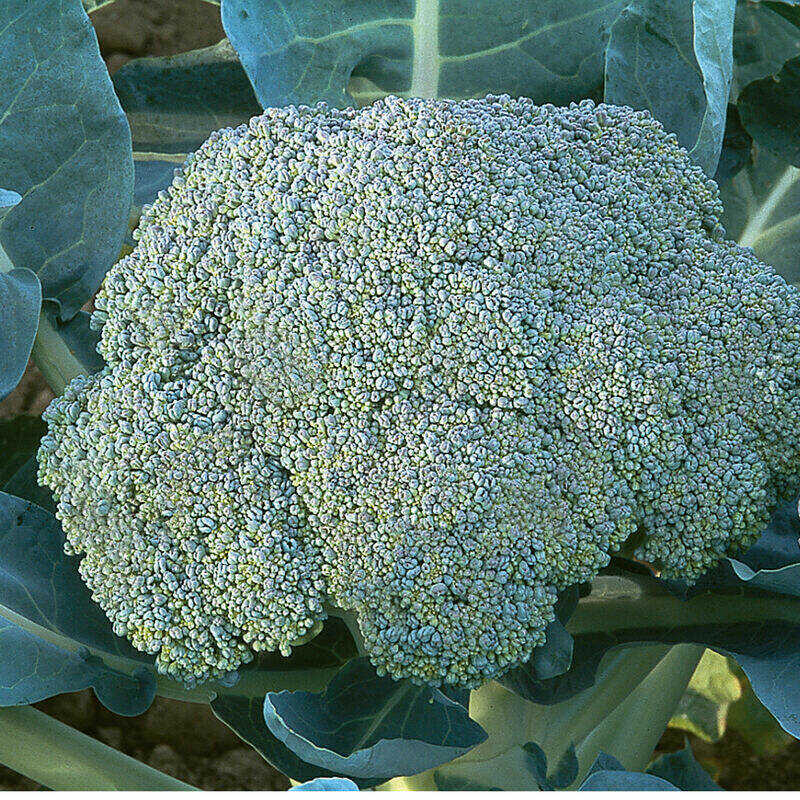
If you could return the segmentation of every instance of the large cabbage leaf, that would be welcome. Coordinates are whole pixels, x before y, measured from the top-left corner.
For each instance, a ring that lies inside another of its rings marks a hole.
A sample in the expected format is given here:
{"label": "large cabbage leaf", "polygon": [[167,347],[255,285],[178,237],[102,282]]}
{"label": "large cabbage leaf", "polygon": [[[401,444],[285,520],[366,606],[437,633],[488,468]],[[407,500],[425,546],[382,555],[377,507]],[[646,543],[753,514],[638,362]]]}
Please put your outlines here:
{"label": "large cabbage leaf", "polygon": [[22,200],[0,220],[0,243],[16,267],[33,270],[40,279],[43,297],[58,301],[61,319],[70,319],[92,295],[118,254],[127,223],[133,184],[133,171],[129,128],[112,88],[92,27],[79,0],[5,0],[0,6],[0,51],[3,55],[3,78],[0,82],[0,186],[14,189]]}
{"label": "large cabbage leaf", "polygon": [[276,0],[222,0],[222,23],[254,86],[256,95],[264,107],[323,100],[335,106],[367,103],[387,93],[407,96],[463,98],[501,92],[529,96],[539,101],[564,104],[596,92],[603,82],[603,54],[610,27],[625,0],[295,0],[289,4]]}

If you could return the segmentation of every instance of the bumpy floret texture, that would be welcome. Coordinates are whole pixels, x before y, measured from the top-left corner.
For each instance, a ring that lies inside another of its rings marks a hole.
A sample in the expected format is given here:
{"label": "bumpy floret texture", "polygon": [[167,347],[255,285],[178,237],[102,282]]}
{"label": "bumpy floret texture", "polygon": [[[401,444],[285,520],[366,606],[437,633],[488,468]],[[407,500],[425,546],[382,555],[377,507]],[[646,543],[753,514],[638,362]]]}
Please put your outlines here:
{"label": "bumpy floret texture", "polygon": [[107,368],[74,384],[46,412],[50,430],[42,442],[40,478],[55,491],[70,552],[83,555],[81,574],[119,633],[156,657],[160,669],[190,682],[232,671],[258,650],[289,650],[315,630],[330,604],[356,613],[368,652],[379,671],[419,681],[473,686],[525,660],[543,642],[558,590],[593,577],[623,545],[670,576],[695,578],[727,553],[750,544],[799,473],[800,303],[798,293],[751,253],[724,239],[718,190],[649,114],[588,102],[561,109],[503,96],[461,102],[384,99],[363,110],[296,107],[269,110],[246,125],[213,133],[142,217],[136,248],[110,271],[95,304]]}

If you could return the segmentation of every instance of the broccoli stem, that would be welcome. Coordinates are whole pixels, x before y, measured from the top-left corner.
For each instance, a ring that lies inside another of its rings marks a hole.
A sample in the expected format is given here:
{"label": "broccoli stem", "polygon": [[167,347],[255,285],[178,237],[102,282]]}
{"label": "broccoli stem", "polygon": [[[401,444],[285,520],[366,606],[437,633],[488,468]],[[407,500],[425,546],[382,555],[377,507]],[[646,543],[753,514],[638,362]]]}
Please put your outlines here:
{"label": "broccoli stem", "polygon": [[29,706],[0,709],[0,763],[54,790],[170,790],[191,790],[195,788],[156,770],[68,726]]}
{"label": "broccoli stem", "polygon": [[31,358],[42,373],[46,381],[56,395],[62,394],[67,385],[77,376],[91,374],[92,370],[87,368],[67,345],[59,333],[57,319],[44,307],[40,313],[38,329],[31,353]]}
{"label": "broccoli stem", "polygon": [[419,775],[394,779],[380,788],[394,790],[432,790],[437,788],[437,778],[454,786],[471,784],[476,788],[494,788],[512,791],[537,789],[523,745],[533,740],[543,749],[551,772],[573,744],[578,761],[578,775],[571,788],[579,786],[600,751],[616,757],[628,770],[640,771],[646,768],[656,745],[667,725],[703,653],[703,647],[695,645],[646,645],[633,647],[610,654],[602,666],[599,678],[593,686],[570,700],[550,706],[538,705],[525,700],[493,681],[471,693],[470,714],[489,734],[488,740],[459,759]]}

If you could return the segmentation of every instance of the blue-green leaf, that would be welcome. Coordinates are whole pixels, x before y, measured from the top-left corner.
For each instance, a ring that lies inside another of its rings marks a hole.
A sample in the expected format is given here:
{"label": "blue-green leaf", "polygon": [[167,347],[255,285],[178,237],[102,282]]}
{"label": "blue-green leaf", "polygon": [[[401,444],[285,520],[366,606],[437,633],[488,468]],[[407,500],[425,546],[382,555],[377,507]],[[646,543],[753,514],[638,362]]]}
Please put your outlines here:
{"label": "blue-green leaf", "polygon": [[[0,400],[6,397],[16,387],[25,371],[37,331],[42,297],[41,285],[36,275],[29,269],[14,269],[4,273],[0,263]],[[0,262],[2,259],[2,250],[0,246]]]}
{"label": "blue-green leaf", "polygon": [[721,791],[719,787],[697,761],[690,746],[686,744],[685,748],[680,751],[663,755],[654,761],[647,771],[651,775],[661,778],[683,791]]}
{"label": "blue-green leaf", "polygon": [[579,764],[574,745],[570,745],[565,751],[554,768],[548,766],[546,755],[539,745],[532,741],[523,744],[528,768],[539,789],[545,791],[550,791],[563,789],[571,785],[577,779],[579,771]]}
{"label": "blue-green leaf", "polygon": [[736,6],[733,45],[734,63],[730,102],[736,102],[741,90],[750,83],[777,73],[785,62],[800,55],[800,36],[799,29],[766,2],[738,2]]}
{"label": "blue-green leaf", "polygon": [[[277,653],[260,654],[253,662],[241,670],[242,678],[235,686],[219,693],[211,702],[211,709],[217,717],[257,751],[280,772],[297,781],[307,781],[319,777],[336,777],[336,773],[305,763],[270,732],[264,721],[264,694],[271,689],[308,687],[321,690],[343,665],[357,655],[353,641],[345,624],[339,618],[331,617],[325,623],[321,632],[307,644],[294,648],[289,659]],[[362,789],[377,784],[360,781]]]}
{"label": "blue-green leaf", "polygon": [[614,24],[607,50],[605,96],[607,102],[648,110],[669,130],[675,133],[692,158],[710,176],[714,175],[721,150],[733,65],[732,47],[735,3],[731,0],[634,0],[622,13]]}
{"label": "blue-green leaf", "polygon": [[[52,386],[57,381],[50,376],[57,372],[59,384],[65,384],[78,375],[90,375],[103,369],[105,362],[96,350],[100,340],[100,333],[90,327],[90,314],[80,311],[67,322],[60,322],[52,309],[46,303],[41,317],[39,340],[34,349],[37,364]],[[53,387],[59,393],[59,387]]]}
{"label": "blue-green leaf", "polygon": [[459,776],[443,774],[438,770],[433,773],[434,785],[438,791],[450,791],[454,792],[473,791],[501,791],[501,788]]}
{"label": "blue-green leaf", "polygon": [[530,681],[534,684],[554,678],[567,672],[572,664],[574,643],[572,637],[565,626],[577,606],[579,595],[578,587],[572,587],[561,593],[555,607],[556,618],[548,625],[545,644],[535,649],[529,661],[509,671],[499,678],[500,683],[525,697],[526,687]]}
{"label": "blue-green leaf", "polygon": [[797,120],[800,115],[800,56],[787,62],[777,74],[751,83],[740,93],[738,105],[743,125],[754,139],[783,160],[796,166],[800,166],[800,127]]}
{"label": "blue-green leaf", "polygon": [[752,138],[742,125],[738,110],[735,105],[729,103],[720,157],[714,179],[719,184],[723,184],[731,179],[747,165],[751,156],[752,146]]}
{"label": "blue-green leaf", "polygon": [[796,256],[800,250],[800,170],[777,157],[760,146],[754,145],[750,161],[737,175],[720,186],[724,209],[722,221],[729,237],[752,249],[759,258],[773,266],[789,283],[800,283],[800,259]]}
{"label": "blue-green leaf", "polygon": [[598,770],[589,775],[580,787],[580,791],[638,791],[642,792],[653,791],[675,791],[679,789],[662,778],[644,773],[613,770]]}
{"label": "blue-green leaf", "polygon": [[0,220],[7,213],[9,209],[17,205],[22,199],[18,193],[10,190],[0,189]]}
{"label": "blue-green leaf", "polygon": [[135,668],[140,658],[146,667],[146,660],[125,641],[114,636],[106,619],[79,578],[76,559],[63,554],[63,534],[57,521],[42,509],[24,500],[0,492],[0,706],[24,705],[61,693],[92,687],[100,700],[115,713],[130,715],[141,713],[150,705],[155,693],[155,679],[150,671]]}
{"label": "blue-green leaf", "polygon": [[248,78],[228,40],[224,39],[216,45],[172,56],[136,59],[123,66],[113,77],[114,88],[130,123],[135,151],[159,153],[188,153],[197,149],[213,130],[241,124],[261,112]]}
{"label": "blue-green leaf", "polygon": [[[38,326],[39,311],[41,304],[41,287],[35,274],[27,269],[16,269],[0,244],[0,400],[7,396],[18,384],[25,370]],[[15,191],[0,189],[0,223],[9,210],[16,206],[21,200],[21,196]]]}
{"label": "blue-green leaf", "polygon": [[317,778],[290,788],[289,791],[358,791],[358,786],[352,781],[346,778],[331,777],[333,778]]}
{"label": "blue-green leaf", "polygon": [[[306,763],[270,732],[264,721],[264,707],[263,698],[238,696],[234,694],[227,694],[212,700],[210,705],[215,715],[241,738],[250,745],[277,770],[291,779],[298,781],[308,781],[318,777],[337,777],[335,773],[318,766]],[[361,783],[362,789],[377,785],[378,781],[370,783]]]}
{"label": "blue-green leaf", "polygon": [[174,171],[178,165],[174,162],[170,162],[159,160],[135,160],[135,171],[134,208],[139,214],[143,205],[153,203],[159,192],[167,188],[172,182],[174,175]]}
{"label": "blue-green leaf", "polygon": [[15,265],[33,270],[39,277],[44,297],[59,301],[61,318],[68,319],[90,298],[119,252],[127,224],[133,183],[130,136],[127,122],[115,96],[91,26],[79,0],[5,0],[0,6],[0,50],[3,54],[3,79],[0,83],[0,185],[13,187],[23,198],[0,222],[0,242]]}
{"label": "blue-green leaf", "polygon": [[676,790],[677,788],[664,779],[644,773],[627,771],[618,760],[601,751],[590,768],[580,790],[615,791],[649,791]]}
{"label": "blue-green leaf", "polygon": [[36,458],[40,440],[46,429],[46,424],[38,417],[24,415],[8,420],[0,420],[0,453],[4,454],[0,469],[0,491],[31,502],[52,514],[56,512],[51,492],[46,488],[39,486],[37,476],[38,466]]}
{"label": "blue-green leaf", "polygon": [[469,717],[466,709],[436,689],[378,676],[366,659],[360,658],[347,663],[321,695],[305,692],[268,693],[264,705],[264,718],[271,733],[304,761],[331,771],[335,774],[381,782],[400,775],[412,775],[453,760],[486,739],[484,730]]}
{"label": "blue-green leaf", "polygon": [[561,104],[587,96],[602,84],[604,49],[610,27],[625,0],[398,0],[295,0],[291,4],[275,0],[222,0],[222,23],[264,107],[325,101],[335,106],[362,105],[388,93],[404,96],[464,98],[503,92]]}

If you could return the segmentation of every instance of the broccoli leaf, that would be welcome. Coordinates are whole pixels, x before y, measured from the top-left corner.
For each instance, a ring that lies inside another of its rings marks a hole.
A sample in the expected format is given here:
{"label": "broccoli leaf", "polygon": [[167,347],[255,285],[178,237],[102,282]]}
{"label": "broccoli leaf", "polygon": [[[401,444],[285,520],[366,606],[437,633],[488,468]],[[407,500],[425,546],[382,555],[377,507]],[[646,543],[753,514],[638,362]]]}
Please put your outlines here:
{"label": "broccoli leaf", "polygon": [[346,664],[323,693],[295,692],[268,693],[264,703],[264,718],[270,731],[302,760],[338,774],[378,783],[400,775],[415,774],[458,757],[486,739],[484,730],[469,717],[466,709],[436,689],[378,676],[365,658],[358,658]]}
{"label": "broccoli leaf", "polygon": [[604,753],[600,752],[589,770],[586,778],[580,787],[581,791],[657,791],[676,790],[679,788],[660,776],[638,772],[628,772],[615,758]]}
{"label": "broccoli leaf", "polygon": [[264,107],[324,101],[336,106],[362,105],[388,93],[406,96],[463,98],[505,92],[563,105],[591,94],[602,84],[604,46],[610,26],[624,4],[624,0],[571,0],[532,0],[493,2],[486,0],[355,0],[298,0],[288,5],[277,0],[222,0],[222,23]]}
{"label": "broccoli leaf", "polygon": [[36,455],[41,437],[46,432],[46,425],[39,417],[27,416],[20,416],[13,419],[0,421],[0,450],[6,454],[6,459],[0,466],[0,491],[28,501],[40,507],[51,514],[55,514],[56,507],[50,490],[39,485],[37,477],[38,467]]}
{"label": "broccoli leaf", "polygon": [[566,788],[576,780],[579,772],[579,764],[574,745],[569,746],[552,770],[548,767],[546,755],[539,745],[531,741],[523,745],[529,770],[532,774],[539,788],[544,791],[551,791]]}
{"label": "broccoli leaf", "polygon": [[648,774],[661,778],[683,791],[717,791],[721,790],[697,761],[691,748],[687,743],[683,750],[660,756],[647,770]]}
{"label": "broccoli leaf", "polygon": [[[4,399],[16,387],[25,371],[35,338],[38,326],[42,295],[41,285],[35,273],[28,269],[13,269],[4,273],[0,263],[0,400]],[[0,262],[3,249],[0,245]]]}
{"label": "broccoli leaf", "polygon": [[707,649],[694,673],[678,706],[675,710],[669,724],[671,728],[687,731],[707,741],[716,742],[725,734],[728,712],[732,704],[740,700],[742,693],[741,681],[734,670],[738,670],[727,658]]}
{"label": "broccoli leaf", "polygon": [[736,106],[729,104],[720,157],[714,179],[719,185],[734,177],[750,161],[752,146],[752,138],[743,126]]}
{"label": "broccoli leaf", "polygon": [[149,707],[155,694],[155,678],[147,670],[139,669],[146,660],[124,640],[114,636],[100,608],[93,603],[89,591],[79,578],[75,560],[63,554],[63,535],[57,521],[47,512],[26,501],[0,492],[0,706],[24,705],[61,693],[92,687],[102,703],[115,713],[130,715],[141,713]]}
{"label": "broccoli leaf", "polygon": [[[322,777],[332,778],[337,777],[335,773],[318,766],[306,763],[270,732],[264,723],[263,698],[223,695],[212,701],[210,705],[215,715],[241,738],[250,745],[277,770],[291,779],[299,781],[308,781]],[[368,788],[375,785],[380,781],[368,782],[360,781],[361,788]]]}
{"label": "broccoli leaf", "polygon": [[800,240],[800,170],[769,152],[765,148],[755,145],[748,165],[730,180],[719,186],[725,210],[722,219],[729,236],[742,245],[752,248],[760,259],[770,264],[789,282],[797,284],[800,280],[800,265],[797,258]]}
{"label": "broccoli leaf", "polygon": [[[210,704],[215,715],[241,738],[253,747],[280,772],[297,781],[307,781],[319,777],[336,777],[334,773],[304,762],[269,731],[264,720],[264,694],[271,688],[299,688],[302,684],[320,691],[339,669],[357,654],[352,638],[345,624],[338,617],[330,617],[325,623],[321,632],[307,644],[294,648],[289,659],[277,653],[264,653],[257,655],[253,662],[241,670],[241,680],[233,687],[221,689]],[[375,785],[361,781],[362,786]]]}
{"label": "broccoli leaf", "polygon": [[114,88],[130,123],[135,150],[160,153],[186,153],[196,150],[214,129],[242,124],[261,112],[248,78],[228,40],[224,39],[216,45],[172,56],[136,59],[123,66],[113,77]]}
{"label": "broccoli leaf", "polygon": [[606,54],[605,101],[649,110],[669,130],[675,133],[692,158],[710,177],[715,173],[721,150],[733,64],[732,47],[735,4],[726,0],[670,0],[666,3],[653,0],[636,0],[625,9],[613,26]]}
{"label": "broccoli leaf", "polygon": [[678,790],[677,788],[662,778],[645,773],[611,770],[598,770],[589,775],[580,787],[580,791],[663,791]]}
{"label": "broccoli leaf", "polygon": [[344,778],[317,778],[299,785],[291,788],[287,791],[358,791],[358,786],[351,780]]}
{"label": "broccoli leaf", "polygon": [[433,780],[437,791],[502,791],[499,787],[488,785],[466,778],[442,774],[438,771],[433,772]]}
{"label": "broccoli leaf", "polygon": [[20,202],[22,198],[17,192],[3,189],[0,189],[0,220],[4,217],[6,213]]}
{"label": "broccoli leaf", "polygon": [[776,155],[795,166],[800,166],[800,133],[797,122],[800,111],[800,56],[787,62],[777,74],[751,83],[740,93],[738,105],[743,125],[754,139]]}
{"label": "broccoli leaf", "polygon": [[91,26],[79,0],[7,0],[0,5],[0,41],[5,67],[0,89],[0,185],[11,186],[21,195],[21,202],[0,220],[0,242],[14,264],[34,271],[41,282],[43,296],[58,301],[62,320],[71,318],[96,289],[108,267],[116,259],[126,228],[133,184],[133,173],[129,128],[115,95]]}
{"label": "broccoli leaf", "polygon": [[[35,274],[27,269],[16,269],[0,244],[0,393],[0,400],[7,396],[18,384],[25,370],[36,333],[41,302],[41,287]],[[0,189],[0,222],[10,209],[19,204],[21,197],[17,192]]]}
{"label": "broccoli leaf", "polygon": [[730,101],[735,103],[741,90],[750,83],[777,73],[785,62],[800,55],[800,36],[797,28],[766,2],[741,2],[736,4],[733,40],[733,76]]}
{"label": "broccoli leaf", "polygon": [[48,383],[56,394],[60,394],[71,380],[79,375],[90,375],[102,369],[105,362],[96,350],[100,338],[99,333],[90,328],[90,315],[81,311],[67,322],[60,322],[54,312],[45,304],[40,318],[38,335],[33,350],[33,357]]}

